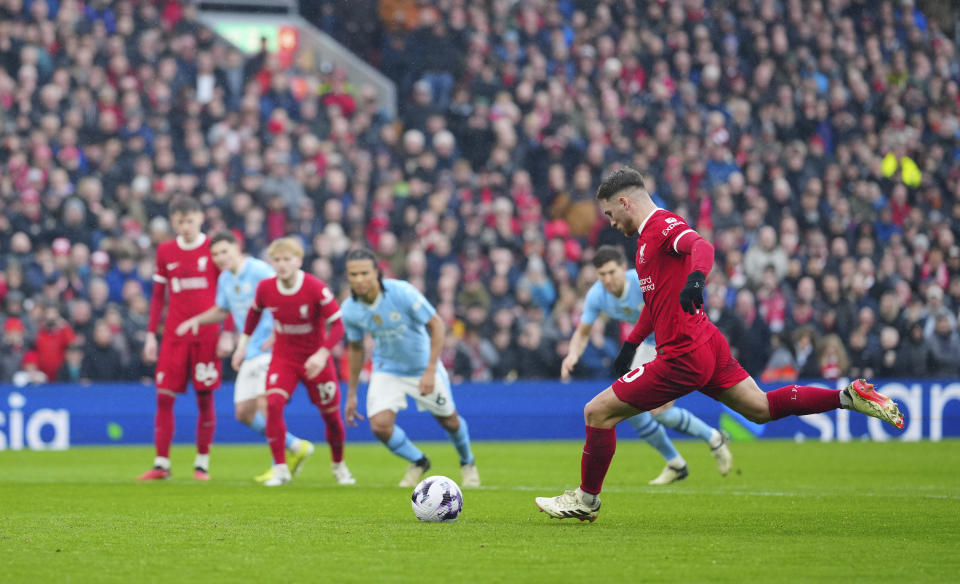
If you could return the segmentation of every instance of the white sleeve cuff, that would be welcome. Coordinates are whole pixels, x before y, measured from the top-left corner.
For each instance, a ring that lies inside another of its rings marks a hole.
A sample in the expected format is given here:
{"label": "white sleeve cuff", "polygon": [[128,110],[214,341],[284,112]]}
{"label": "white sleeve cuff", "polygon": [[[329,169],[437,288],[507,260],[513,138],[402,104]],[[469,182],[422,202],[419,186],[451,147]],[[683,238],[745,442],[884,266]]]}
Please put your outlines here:
{"label": "white sleeve cuff", "polygon": [[687,229],[676,236],[673,242],[673,248],[675,253],[679,253],[677,246],[680,239],[685,235],[694,231],[693,229]]}

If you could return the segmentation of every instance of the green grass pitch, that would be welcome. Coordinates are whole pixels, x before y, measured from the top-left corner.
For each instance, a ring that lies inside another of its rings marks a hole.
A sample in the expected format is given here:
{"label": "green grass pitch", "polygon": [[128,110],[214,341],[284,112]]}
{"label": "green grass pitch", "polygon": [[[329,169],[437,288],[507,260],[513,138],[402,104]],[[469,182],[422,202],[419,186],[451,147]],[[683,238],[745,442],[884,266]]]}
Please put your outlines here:
{"label": "green grass pitch", "polygon": [[[594,524],[549,519],[534,506],[533,496],[557,494],[578,484],[580,442],[476,443],[475,450],[485,488],[465,492],[464,512],[456,524],[424,524],[415,520],[409,504],[410,490],[395,487],[406,465],[377,444],[348,445],[347,460],[359,483],[352,488],[335,485],[322,446],[290,487],[269,490],[250,481],[268,466],[266,446],[214,446],[211,483],[199,484],[191,479],[192,448],[178,446],[173,453],[174,479],[156,484],[138,484],[132,479],[147,468],[153,456],[150,447],[78,448],[63,452],[0,452],[0,582],[443,582],[916,582],[957,581],[960,565],[960,443],[850,443],[734,442],[736,473],[720,478],[703,443],[677,442],[692,468],[688,480],[664,488],[645,485],[663,466],[653,449],[623,436],[606,483],[600,517]],[[454,450],[448,443],[421,444],[434,461],[434,473],[460,478]]]}

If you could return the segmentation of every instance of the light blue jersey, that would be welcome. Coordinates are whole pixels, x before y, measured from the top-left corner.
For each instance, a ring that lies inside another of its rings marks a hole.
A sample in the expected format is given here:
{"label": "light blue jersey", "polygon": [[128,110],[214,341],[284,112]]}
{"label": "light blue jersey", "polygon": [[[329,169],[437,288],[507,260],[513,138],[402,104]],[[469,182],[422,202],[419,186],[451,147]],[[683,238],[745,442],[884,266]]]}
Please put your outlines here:
{"label": "light blue jersey", "polygon": [[[620,297],[615,296],[606,290],[600,281],[596,281],[586,295],[581,323],[589,325],[593,324],[602,312],[612,319],[632,324],[636,324],[644,304],[641,288],[636,270],[626,270],[624,290]],[[652,333],[644,342],[648,344],[656,344]]]}
{"label": "light blue jersey", "polygon": [[374,371],[394,374],[400,376],[421,376],[426,368],[430,351],[430,336],[425,326],[426,322],[435,314],[435,309],[413,285],[403,281],[387,279],[383,281],[384,289],[373,303],[368,305],[354,298],[347,299],[341,306],[343,322],[349,342],[361,342],[366,332],[370,332],[374,340],[373,363]]}
{"label": "light blue jersey", "polygon": [[[216,298],[216,305],[230,311],[238,330],[243,331],[247,315],[254,298],[258,284],[265,279],[275,276],[275,271],[268,263],[252,257],[248,257],[243,260],[237,274],[227,269],[221,272],[218,279]],[[245,358],[250,359],[264,353],[260,348],[270,336],[273,328],[273,319],[269,311],[265,311],[248,343]]]}

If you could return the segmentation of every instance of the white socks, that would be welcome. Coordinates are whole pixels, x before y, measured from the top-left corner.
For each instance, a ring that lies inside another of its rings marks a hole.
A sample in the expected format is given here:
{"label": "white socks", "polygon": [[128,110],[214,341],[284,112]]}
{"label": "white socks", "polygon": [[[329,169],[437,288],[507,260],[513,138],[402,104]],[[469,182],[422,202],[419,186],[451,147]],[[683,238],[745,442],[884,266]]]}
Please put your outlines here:
{"label": "white socks", "polygon": [[708,440],[708,444],[712,449],[716,449],[721,445],[723,441],[723,437],[721,433],[717,429],[713,429],[711,435],[710,439]]}
{"label": "white socks", "polygon": [[597,500],[597,495],[587,493],[578,487],[576,492],[582,503],[590,507],[596,506]]}
{"label": "white socks", "polygon": [[196,468],[200,468],[204,470],[209,470],[209,454],[199,454],[199,452],[196,456],[194,466]]}
{"label": "white socks", "polygon": [[839,397],[842,410],[843,409],[852,409],[853,405],[852,399],[846,389],[840,391]]}
{"label": "white socks", "polygon": [[171,470],[170,458],[157,456],[154,461],[154,467],[158,467],[167,470]]}

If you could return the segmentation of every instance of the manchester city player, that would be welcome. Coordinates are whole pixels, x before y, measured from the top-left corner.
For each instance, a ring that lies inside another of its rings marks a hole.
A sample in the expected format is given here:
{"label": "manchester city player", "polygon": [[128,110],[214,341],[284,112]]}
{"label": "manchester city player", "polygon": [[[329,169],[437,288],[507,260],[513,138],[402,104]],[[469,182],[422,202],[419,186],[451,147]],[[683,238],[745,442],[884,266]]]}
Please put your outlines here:
{"label": "manchester city player", "polygon": [[[215,306],[184,321],[177,329],[176,334],[181,335],[200,325],[222,321],[231,314],[237,329],[242,330],[259,282],[275,275],[274,269],[266,262],[242,254],[238,240],[231,231],[223,231],[213,236],[210,245],[213,261],[221,271],[218,279]],[[235,383],[234,398],[236,419],[264,437],[266,422],[264,413],[266,406],[265,390],[267,370],[271,359],[273,320],[269,314],[264,314],[248,344],[246,354]],[[300,439],[288,432],[286,436],[286,446],[290,454],[287,458],[288,465],[294,474],[298,474],[307,458],[314,452],[314,445],[309,441]],[[255,478],[259,482],[264,482],[272,477],[272,469]]]}
{"label": "manchester city player", "polygon": [[[644,304],[641,286],[636,270],[626,270],[626,257],[620,248],[612,246],[600,246],[592,260],[597,271],[598,279],[587,293],[581,320],[571,339],[569,353],[562,363],[561,377],[568,380],[587,344],[592,326],[601,313],[615,320],[635,324]],[[717,462],[718,470],[722,475],[727,475],[732,466],[732,456],[725,436],[682,407],[674,407],[671,402],[650,412],[644,412],[628,419],[634,430],[666,459],[666,466],[659,476],[648,483],[652,485],[668,484],[686,478],[688,471],[686,462],[676,450],[662,426],[666,426],[706,441]],[[652,334],[637,350],[629,369],[634,369],[651,361],[656,357],[655,340]],[[638,259],[644,255],[639,251]]]}
{"label": "manchester city player", "polygon": [[419,410],[429,411],[448,433],[459,455],[463,487],[478,487],[480,481],[470,444],[467,422],[457,413],[447,373],[439,359],[444,337],[444,325],[434,308],[414,286],[404,281],[382,278],[376,265],[376,256],[368,249],[354,249],[346,255],[346,273],[353,295],[340,306],[348,340],[349,377],[345,416],[348,425],[356,425],[356,419],[365,419],[357,410],[357,388],[365,357],[363,342],[366,333],[370,333],[374,341],[373,366],[367,394],[366,411],[373,433],[391,452],[411,463],[398,486],[414,487],[430,467],[430,461],[395,423],[397,412],[407,407],[407,396],[412,397]]}

